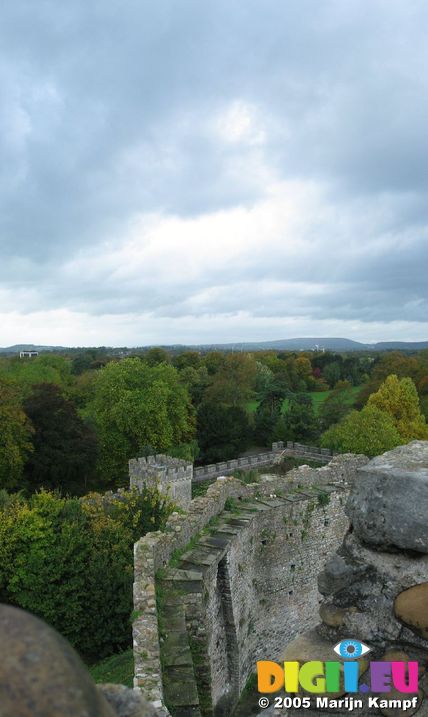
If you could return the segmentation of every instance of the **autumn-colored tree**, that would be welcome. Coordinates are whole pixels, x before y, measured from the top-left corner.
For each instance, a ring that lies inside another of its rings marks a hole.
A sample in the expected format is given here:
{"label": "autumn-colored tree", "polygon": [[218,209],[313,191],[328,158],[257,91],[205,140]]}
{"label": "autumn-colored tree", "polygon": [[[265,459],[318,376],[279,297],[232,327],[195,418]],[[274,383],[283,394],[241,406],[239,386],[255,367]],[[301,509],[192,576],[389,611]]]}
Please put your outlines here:
{"label": "autumn-colored tree", "polygon": [[405,443],[414,439],[428,439],[428,427],[420,409],[419,400],[415,385],[411,378],[407,377],[400,379],[395,375],[389,375],[382,384],[377,392],[373,394],[369,397],[367,405],[375,407],[389,415],[393,420],[396,428],[402,440],[401,442]]}
{"label": "autumn-colored tree", "polygon": [[393,351],[382,354],[379,358],[374,360],[369,380],[360,392],[356,401],[356,407],[360,408],[366,404],[370,396],[377,391],[384,380],[391,375],[395,375],[399,378],[410,377],[416,382],[421,378],[424,373],[424,364],[421,360],[414,357],[407,356],[399,351]]}
{"label": "autumn-colored tree", "polygon": [[428,375],[424,375],[419,381],[417,386],[419,395],[424,396],[428,395]]}
{"label": "autumn-colored tree", "polygon": [[13,490],[23,487],[22,480],[24,465],[33,448],[31,440],[33,432],[31,424],[22,408],[19,389],[11,383],[2,379],[0,383],[0,489]]}
{"label": "autumn-colored tree", "polygon": [[416,380],[421,369],[421,365],[416,357],[406,355],[398,351],[385,352],[374,365],[372,375],[373,380],[383,382],[389,375],[395,375],[399,378],[409,377]]}

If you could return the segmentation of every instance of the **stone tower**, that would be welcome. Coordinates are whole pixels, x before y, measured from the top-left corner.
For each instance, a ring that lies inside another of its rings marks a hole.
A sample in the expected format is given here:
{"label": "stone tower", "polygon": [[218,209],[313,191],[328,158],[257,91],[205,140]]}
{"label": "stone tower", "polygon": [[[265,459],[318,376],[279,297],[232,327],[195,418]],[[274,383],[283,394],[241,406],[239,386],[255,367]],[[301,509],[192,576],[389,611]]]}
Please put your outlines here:
{"label": "stone tower", "polygon": [[144,486],[151,487],[158,486],[160,491],[170,497],[178,506],[185,508],[190,504],[191,498],[191,490],[193,475],[193,464],[184,460],[175,458],[162,454],[158,454],[153,456],[136,458],[129,461],[130,488],[134,487],[141,491]]}

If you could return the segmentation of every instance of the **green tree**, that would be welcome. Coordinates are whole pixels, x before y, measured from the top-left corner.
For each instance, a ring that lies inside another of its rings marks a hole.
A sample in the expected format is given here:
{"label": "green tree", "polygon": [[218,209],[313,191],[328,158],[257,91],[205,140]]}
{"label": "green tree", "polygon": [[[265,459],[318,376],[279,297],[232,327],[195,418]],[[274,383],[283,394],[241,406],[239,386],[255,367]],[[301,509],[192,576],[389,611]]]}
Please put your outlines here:
{"label": "green tree", "polygon": [[263,397],[267,393],[274,381],[274,374],[272,370],[267,366],[260,361],[256,361],[255,389],[256,393],[259,397]]}
{"label": "green tree", "polygon": [[208,372],[206,367],[203,365],[197,369],[191,366],[187,366],[181,369],[179,373],[179,381],[187,388],[193,403],[197,407],[202,402],[205,391],[210,382]]}
{"label": "green tree", "polygon": [[326,365],[323,371],[323,376],[326,381],[331,388],[333,388],[337,382],[341,379],[342,375],[341,366],[337,360]]}
{"label": "green tree", "polygon": [[32,441],[33,430],[31,424],[24,411],[21,404],[20,393],[17,387],[7,381],[0,379],[0,489],[12,490],[23,487],[22,480],[24,465],[33,448]]}
{"label": "green tree", "polygon": [[360,412],[355,410],[350,413],[339,423],[332,426],[322,435],[321,446],[326,447],[338,452],[344,453],[348,452],[367,455],[371,457],[392,449],[402,443],[401,438],[391,416],[375,406],[365,406]]}
{"label": "green tree", "polygon": [[23,407],[34,428],[33,443],[34,449],[25,467],[25,479],[33,491],[42,487],[53,489],[59,489],[63,492],[78,495],[87,492],[89,484],[94,477],[97,455],[97,440],[95,431],[80,418],[73,404],[62,396],[60,388],[53,384],[39,384],[34,387],[33,393],[24,401]]}
{"label": "green tree", "polygon": [[288,408],[284,416],[283,423],[284,439],[294,441],[311,441],[316,439],[319,434],[319,424],[315,414],[312,401],[310,397],[304,394],[298,394],[290,398]]}
{"label": "green tree", "polygon": [[225,360],[225,356],[223,353],[216,351],[211,351],[205,356],[203,360],[204,364],[207,369],[209,375],[212,376],[220,370],[224,365]]}
{"label": "green tree", "polygon": [[352,398],[352,392],[350,383],[346,382],[338,382],[335,388],[325,400],[321,404],[319,410],[319,418],[322,431],[326,430],[332,425],[339,422],[351,410]]}
{"label": "green tree", "polygon": [[194,436],[194,423],[192,407],[187,390],[180,382],[177,370],[173,367],[164,363],[151,367],[145,362],[137,358],[129,358],[116,363],[110,363],[98,373],[95,385],[95,398],[88,408],[88,414],[94,417],[100,444],[99,475],[109,483],[116,481],[123,482],[126,478],[129,458],[136,456],[144,445],[151,444],[157,452],[167,452],[172,448],[191,441]]}
{"label": "green tree", "polygon": [[143,355],[143,359],[149,366],[153,367],[161,364],[170,362],[170,356],[168,352],[164,349],[160,347],[152,347]]}
{"label": "green tree", "polygon": [[255,416],[254,433],[254,440],[257,445],[265,446],[267,447],[274,439],[274,433],[280,417],[281,407],[281,402],[275,403],[271,403],[268,399],[261,402],[257,408]]}
{"label": "green tree", "polygon": [[202,462],[207,463],[226,460],[237,457],[241,452],[247,448],[251,435],[251,430],[247,413],[241,408],[217,403],[203,402],[199,408],[197,416],[198,442],[200,449]]}
{"label": "green tree", "polygon": [[230,353],[226,357],[223,365],[213,377],[211,384],[207,389],[205,397],[208,402],[221,403],[235,407],[244,405],[251,397],[254,391],[256,375],[256,363],[253,356],[249,354],[235,353]]}
{"label": "green tree", "polygon": [[194,369],[199,369],[201,365],[201,357],[199,353],[195,351],[186,351],[176,355],[173,359],[173,365],[180,371],[185,368],[190,367]]}
{"label": "green tree", "polygon": [[50,353],[44,353],[36,358],[29,360],[22,360],[18,358],[10,359],[0,363],[0,377],[9,378],[18,386],[23,396],[27,396],[31,393],[33,385],[40,383],[52,383],[61,387],[67,391],[72,384],[72,377],[71,372],[72,366],[72,362],[65,357]]}

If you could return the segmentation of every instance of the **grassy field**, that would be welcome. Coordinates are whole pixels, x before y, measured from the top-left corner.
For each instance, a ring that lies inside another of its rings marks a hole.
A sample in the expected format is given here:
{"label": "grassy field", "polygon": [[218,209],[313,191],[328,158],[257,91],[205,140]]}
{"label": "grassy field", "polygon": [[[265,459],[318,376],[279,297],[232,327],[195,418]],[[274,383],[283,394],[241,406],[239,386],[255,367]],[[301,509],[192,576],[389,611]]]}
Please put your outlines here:
{"label": "grassy field", "polygon": [[[310,396],[312,400],[315,412],[318,413],[320,406],[332,392],[332,390],[326,390],[328,391],[314,392],[306,392],[306,395]],[[254,399],[246,403],[246,408],[251,413],[255,413],[260,402]],[[354,386],[351,390],[349,404],[352,404],[361,388],[361,386]],[[286,412],[288,407],[289,399],[284,399],[282,406],[282,413]]]}
{"label": "grassy field", "polygon": [[133,677],[134,671],[133,652],[131,648],[129,650],[107,658],[100,662],[89,667],[89,672],[96,683],[107,683],[122,684],[132,688],[133,684]]}

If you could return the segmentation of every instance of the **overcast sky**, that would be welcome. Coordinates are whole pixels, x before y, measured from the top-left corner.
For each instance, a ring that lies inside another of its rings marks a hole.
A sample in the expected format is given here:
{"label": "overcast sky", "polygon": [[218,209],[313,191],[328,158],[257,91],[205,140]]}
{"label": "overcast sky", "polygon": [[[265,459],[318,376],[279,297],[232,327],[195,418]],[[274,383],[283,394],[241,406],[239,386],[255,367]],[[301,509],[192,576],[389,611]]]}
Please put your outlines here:
{"label": "overcast sky", "polygon": [[134,345],[275,339],[302,336],[342,336],[362,340],[428,340],[428,5],[426,0],[72,0],[5,0],[0,21],[0,345],[27,342],[72,345]]}

